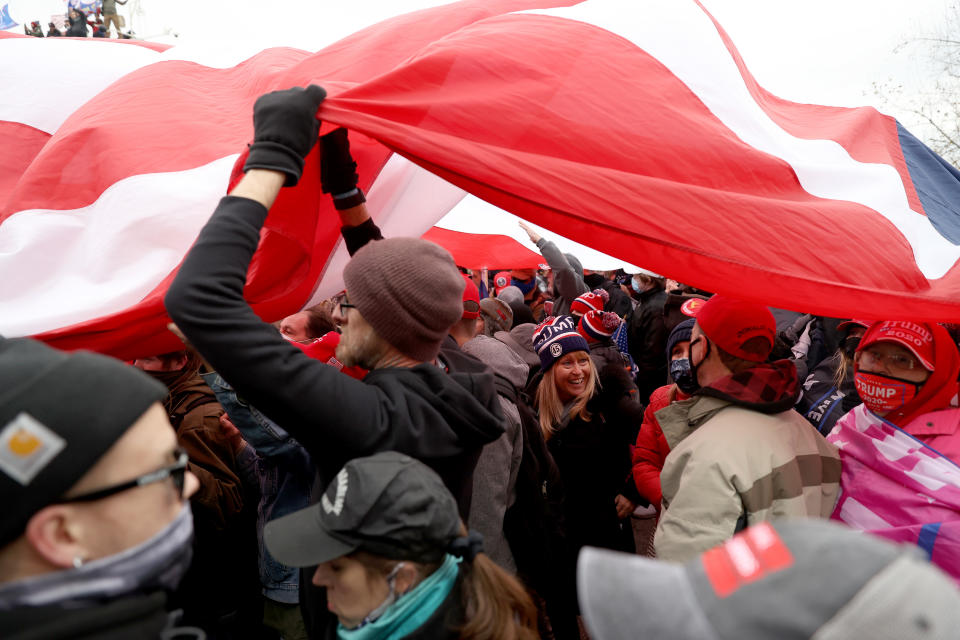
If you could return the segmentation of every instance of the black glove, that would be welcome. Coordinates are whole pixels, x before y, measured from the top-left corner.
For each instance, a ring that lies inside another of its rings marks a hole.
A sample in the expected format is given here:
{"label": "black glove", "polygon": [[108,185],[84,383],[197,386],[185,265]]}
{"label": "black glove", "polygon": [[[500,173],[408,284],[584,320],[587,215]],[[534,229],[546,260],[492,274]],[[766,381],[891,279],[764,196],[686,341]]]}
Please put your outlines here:
{"label": "black glove", "polygon": [[357,206],[365,201],[362,191],[357,188],[358,176],[356,171],[357,165],[350,153],[348,134],[347,129],[339,128],[321,138],[321,185],[322,191],[333,196],[335,209],[341,210]]}
{"label": "black glove", "polygon": [[254,106],[254,142],[250,145],[248,158],[244,166],[244,172],[255,168],[279,171],[286,174],[285,186],[296,185],[303,171],[304,159],[317,141],[320,125],[316,115],[319,106],[326,96],[326,91],[318,85],[311,85],[305,88],[296,87],[288,90],[271,92],[258,98]]}

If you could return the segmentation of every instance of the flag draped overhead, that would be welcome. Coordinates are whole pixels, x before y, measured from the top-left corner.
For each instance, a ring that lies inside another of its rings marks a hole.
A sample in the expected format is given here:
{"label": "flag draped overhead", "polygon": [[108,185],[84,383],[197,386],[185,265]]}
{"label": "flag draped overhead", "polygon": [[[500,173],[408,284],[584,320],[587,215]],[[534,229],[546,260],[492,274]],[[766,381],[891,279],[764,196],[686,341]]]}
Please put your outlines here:
{"label": "flag draped overhead", "polygon": [[[827,315],[960,321],[960,175],[888,117],[869,109],[832,108],[781,101],[756,85],[726,34],[696,0],[624,3],[607,0],[470,0],[389,19],[315,53],[273,48],[231,65],[184,57],[174,48],[95,40],[0,37],[3,58],[18,61],[1,69],[0,150],[0,334],[36,335],[61,348],[86,347],[126,357],[173,349],[178,343],[166,333],[161,297],[186,250],[230,183],[232,166],[252,136],[252,103],[263,92],[316,82],[329,92],[319,112],[325,130],[347,126],[374,217],[388,235],[423,235],[460,197],[442,186],[418,184],[409,161],[490,203],[609,255],[693,285],[780,307]],[[338,252],[337,218],[318,188],[316,150],[298,187],[283,190],[268,220],[245,293],[261,317],[272,320],[335,288],[345,257]]]}

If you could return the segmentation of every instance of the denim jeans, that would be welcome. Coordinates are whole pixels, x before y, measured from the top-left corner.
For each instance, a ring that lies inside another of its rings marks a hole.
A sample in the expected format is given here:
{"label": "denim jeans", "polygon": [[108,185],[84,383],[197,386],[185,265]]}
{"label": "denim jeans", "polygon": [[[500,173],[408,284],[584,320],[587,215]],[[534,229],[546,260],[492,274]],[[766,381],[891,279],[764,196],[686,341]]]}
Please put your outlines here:
{"label": "denim jeans", "polygon": [[203,378],[214,392],[230,419],[257,454],[255,466],[262,496],[258,506],[257,533],[259,549],[259,567],[264,596],[278,602],[290,604],[298,602],[299,570],[281,564],[270,555],[263,542],[263,527],[268,522],[308,506],[316,470],[309,455],[298,442],[279,426],[249,404],[217,373],[205,373]]}

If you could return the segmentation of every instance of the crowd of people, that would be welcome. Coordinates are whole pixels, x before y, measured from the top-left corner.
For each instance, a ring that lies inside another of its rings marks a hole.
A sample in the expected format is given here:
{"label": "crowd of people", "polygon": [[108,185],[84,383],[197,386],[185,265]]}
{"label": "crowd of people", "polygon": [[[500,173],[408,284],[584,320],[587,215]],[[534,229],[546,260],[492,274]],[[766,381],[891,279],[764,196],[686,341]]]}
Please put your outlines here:
{"label": "crowd of people", "polygon": [[[39,21],[33,21],[28,25],[24,24],[24,31],[26,35],[36,37],[91,37],[105,38],[114,37],[128,40],[131,36],[130,30],[122,31],[125,26],[125,20],[117,11],[117,4],[124,5],[128,0],[103,0],[94,14],[88,16],[83,10],[75,6],[69,6],[64,22],[65,29],[63,31],[52,21],[48,23],[48,31],[44,35]],[[116,35],[111,37],[111,25]]]}
{"label": "crowd of people", "polygon": [[[906,319],[834,319],[782,310],[684,285],[647,271],[591,272],[524,223],[549,268],[471,271],[428,240],[383,236],[367,210],[345,129],[319,136],[323,88],[313,85],[265,94],[254,104],[254,134],[239,181],[213,212],[169,287],[164,303],[184,348],[125,363],[89,352],[62,353],[28,338],[0,339],[0,492],[8,508],[0,526],[0,638],[276,638],[651,639],[953,637],[960,626],[960,553],[955,528],[960,514],[959,355],[954,327]],[[244,299],[244,287],[265,219],[279,192],[301,180],[305,156],[319,143],[322,189],[332,200],[351,259],[343,271],[344,290],[329,300],[269,324]]]}

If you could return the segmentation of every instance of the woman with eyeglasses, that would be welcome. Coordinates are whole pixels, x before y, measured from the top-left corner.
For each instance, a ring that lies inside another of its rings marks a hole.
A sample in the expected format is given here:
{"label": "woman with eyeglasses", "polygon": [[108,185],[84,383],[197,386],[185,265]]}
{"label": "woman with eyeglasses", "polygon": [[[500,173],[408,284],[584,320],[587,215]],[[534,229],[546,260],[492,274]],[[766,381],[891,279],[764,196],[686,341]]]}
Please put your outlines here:
{"label": "woman with eyeglasses", "polygon": [[960,542],[960,460],[960,408],[956,407],[960,353],[946,329],[938,324],[907,321],[880,321],[869,326],[854,355],[854,385],[863,402],[840,419],[827,439],[839,448],[841,459],[841,492],[833,517],[850,525],[899,542],[919,544],[936,563],[960,580],[960,557],[955,551]]}
{"label": "woman with eyeglasses", "polygon": [[538,637],[536,611],[524,587],[483,553],[482,537],[474,531],[468,534],[459,516],[457,503],[436,472],[409,456],[390,451],[348,461],[327,487],[319,503],[270,522],[263,533],[268,550],[280,561],[292,567],[316,567],[311,582],[325,590],[326,608],[336,616],[325,629],[323,638],[346,640],[452,639],[465,640],[533,640]]}

